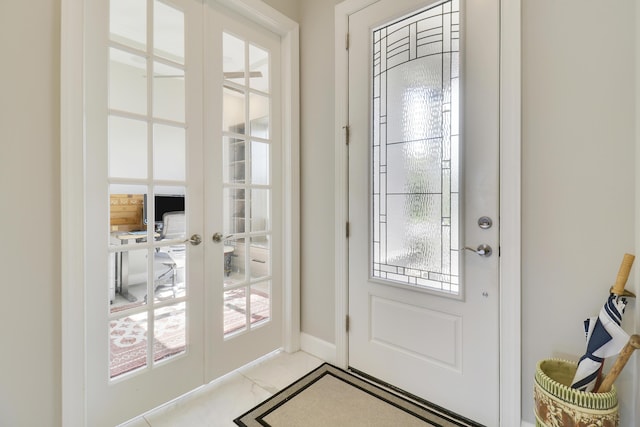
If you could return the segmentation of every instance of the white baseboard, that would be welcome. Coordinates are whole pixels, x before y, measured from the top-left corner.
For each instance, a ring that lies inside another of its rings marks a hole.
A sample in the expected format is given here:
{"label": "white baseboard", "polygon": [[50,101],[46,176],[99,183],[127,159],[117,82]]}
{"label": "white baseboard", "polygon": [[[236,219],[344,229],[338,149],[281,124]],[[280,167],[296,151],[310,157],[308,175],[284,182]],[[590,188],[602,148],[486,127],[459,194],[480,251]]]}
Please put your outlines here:
{"label": "white baseboard", "polygon": [[300,339],[301,350],[302,350],[329,363],[335,364],[337,359],[336,356],[336,348],[335,344],[330,343],[311,335],[301,332]]}
{"label": "white baseboard", "polygon": [[535,424],[532,424],[528,422],[524,421],[521,422],[521,427],[535,427]]}

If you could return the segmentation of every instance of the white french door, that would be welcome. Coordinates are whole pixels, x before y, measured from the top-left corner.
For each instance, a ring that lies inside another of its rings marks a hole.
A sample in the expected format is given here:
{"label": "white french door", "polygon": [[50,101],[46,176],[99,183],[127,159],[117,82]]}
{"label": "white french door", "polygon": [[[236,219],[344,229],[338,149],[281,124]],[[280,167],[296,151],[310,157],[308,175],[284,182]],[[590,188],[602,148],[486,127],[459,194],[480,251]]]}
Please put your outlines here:
{"label": "white french door", "polygon": [[282,285],[282,243],[282,150],[279,36],[240,17],[211,0],[112,0],[87,3],[86,98],[86,309],[87,423],[93,426],[110,426],[131,418],[283,346]]}
{"label": "white french door", "polygon": [[499,143],[499,1],[449,1],[381,0],[349,17],[349,366],[484,425],[499,425],[499,285],[498,281]]}
{"label": "white french door", "polygon": [[[208,0],[205,27],[205,118],[205,194],[207,218],[205,228],[206,236],[220,235],[220,242],[207,238],[206,245],[211,248],[205,267],[208,286],[213,285],[216,291],[208,293],[207,305],[223,310],[207,310],[206,334],[207,354],[206,365],[207,379],[211,380],[282,346],[283,338],[282,318],[283,186],[281,111],[280,58],[280,37],[228,11],[212,0]],[[220,270],[215,260],[225,260],[224,268]]]}

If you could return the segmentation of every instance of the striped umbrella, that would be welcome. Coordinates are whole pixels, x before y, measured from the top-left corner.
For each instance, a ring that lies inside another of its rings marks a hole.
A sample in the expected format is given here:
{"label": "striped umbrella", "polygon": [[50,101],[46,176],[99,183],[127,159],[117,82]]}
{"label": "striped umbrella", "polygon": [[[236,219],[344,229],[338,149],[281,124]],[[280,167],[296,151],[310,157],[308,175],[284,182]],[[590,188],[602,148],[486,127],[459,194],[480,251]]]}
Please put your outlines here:
{"label": "striped umbrella", "polygon": [[571,387],[577,389],[589,392],[594,391],[601,376],[602,369],[605,358],[617,355],[629,340],[629,335],[621,328],[622,318],[626,305],[626,298],[622,297],[628,276],[635,257],[629,254],[625,254],[624,258],[617,277],[616,282],[608,299],[600,311],[598,317],[584,320],[587,345],[586,352],[580,359]]}
{"label": "striped umbrella", "polygon": [[605,358],[617,355],[629,340],[629,336],[621,327],[622,316],[626,305],[626,300],[612,294],[601,310],[598,317],[585,320],[585,329],[587,340],[587,348],[585,353],[581,358],[571,387],[580,390],[590,392],[594,390],[600,375]]}

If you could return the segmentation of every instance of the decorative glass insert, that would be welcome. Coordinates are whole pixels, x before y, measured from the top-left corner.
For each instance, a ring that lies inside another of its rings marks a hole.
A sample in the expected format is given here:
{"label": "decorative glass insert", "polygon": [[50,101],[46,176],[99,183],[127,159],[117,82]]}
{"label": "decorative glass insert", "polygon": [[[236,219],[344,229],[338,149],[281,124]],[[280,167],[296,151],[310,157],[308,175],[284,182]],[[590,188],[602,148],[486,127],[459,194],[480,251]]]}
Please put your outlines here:
{"label": "decorative glass insert", "polygon": [[458,0],[451,0],[428,8],[410,16],[383,25],[373,30],[373,104],[371,154],[372,164],[371,210],[372,218],[372,277],[453,294],[459,294],[459,128],[459,39],[460,29]]}

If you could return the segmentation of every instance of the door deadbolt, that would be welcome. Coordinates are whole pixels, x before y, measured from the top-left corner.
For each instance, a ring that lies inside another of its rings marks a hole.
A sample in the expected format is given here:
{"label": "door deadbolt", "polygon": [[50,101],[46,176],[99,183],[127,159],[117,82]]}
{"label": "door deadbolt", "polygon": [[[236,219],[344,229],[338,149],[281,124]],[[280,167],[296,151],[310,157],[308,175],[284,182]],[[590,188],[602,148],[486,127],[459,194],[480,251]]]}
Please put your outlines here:
{"label": "door deadbolt", "polygon": [[488,229],[492,227],[493,223],[492,219],[487,216],[483,216],[478,219],[478,224],[479,228],[484,229]]}

